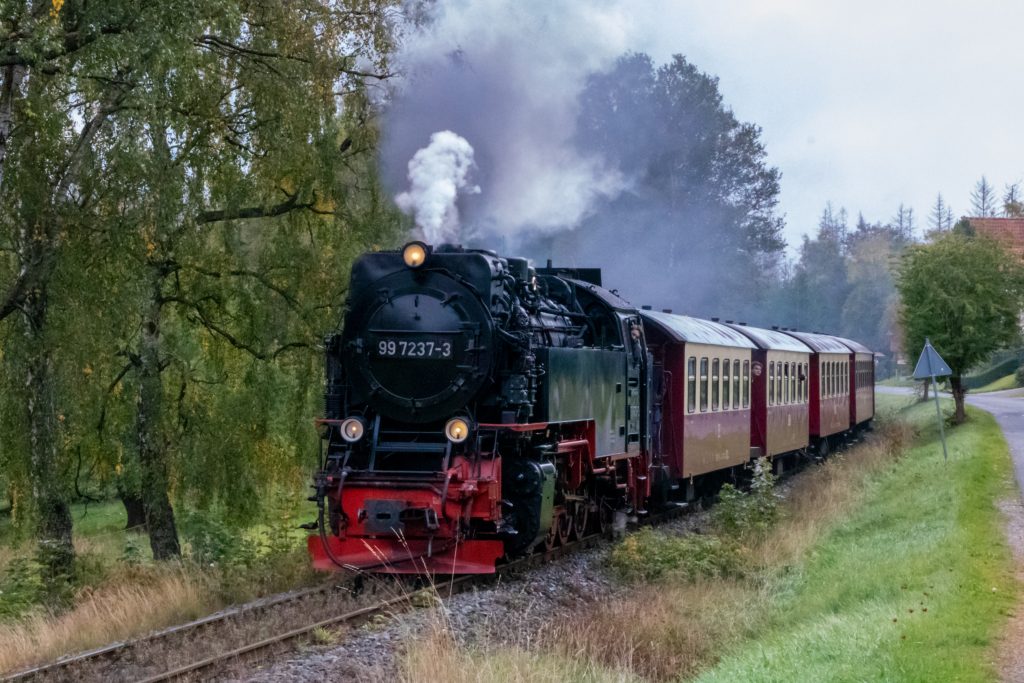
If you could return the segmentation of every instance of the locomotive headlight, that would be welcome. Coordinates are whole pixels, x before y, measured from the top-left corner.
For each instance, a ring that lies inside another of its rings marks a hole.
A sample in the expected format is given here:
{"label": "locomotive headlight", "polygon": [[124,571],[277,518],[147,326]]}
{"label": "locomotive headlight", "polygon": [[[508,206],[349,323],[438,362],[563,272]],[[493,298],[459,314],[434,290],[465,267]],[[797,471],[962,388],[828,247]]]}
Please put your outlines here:
{"label": "locomotive headlight", "polygon": [[456,444],[464,442],[468,438],[470,431],[470,425],[466,419],[459,417],[451,418],[446,424],[445,429],[445,435],[451,442]]}
{"label": "locomotive headlight", "polygon": [[417,268],[424,263],[428,254],[426,245],[420,242],[411,242],[404,247],[402,253],[405,264],[411,268]]}
{"label": "locomotive headlight", "polygon": [[363,436],[365,432],[365,424],[362,419],[355,417],[348,417],[341,424],[341,434],[343,439],[349,443],[354,443],[360,440]]}

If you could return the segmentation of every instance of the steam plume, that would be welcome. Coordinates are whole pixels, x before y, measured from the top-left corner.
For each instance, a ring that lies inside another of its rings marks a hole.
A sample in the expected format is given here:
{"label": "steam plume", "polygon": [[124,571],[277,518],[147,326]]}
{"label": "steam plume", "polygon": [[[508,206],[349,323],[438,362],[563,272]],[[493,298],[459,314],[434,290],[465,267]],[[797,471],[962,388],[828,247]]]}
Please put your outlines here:
{"label": "steam plume", "polygon": [[464,223],[494,248],[503,236],[515,245],[524,233],[548,233],[577,226],[600,198],[614,197],[628,185],[626,177],[605,162],[599,150],[581,150],[573,141],[579,110],[578,97],[589,74],[610,66],[632,43],[634,7],[622,1],[551,3],[546,0],[441,0],[429,6],[429,20],[404,42],[400,60],[408,76],[399,86],[385,117],[382,164],[387,182],[397,191],[406,186],[406,165],[433,131],[450,130],[464,137],[475,151],[474,179],[484,190],[477,196],[459,195],[458,204]]}
{"label": "steam plume", "polygon": [[473,164],[474,149],[463,137],[446,130],[433,133],[427,146],[418,150],[409,162],[407,178],[411,189],[396,196],[396,202],[401,210],[413,213],[417,227],[422,231],[424,239],[429,243],[458,242],[460,237],[458,209],[456,203],[460,191],[469,194],[479,193],[481,188],[469,184],[468,176]]}

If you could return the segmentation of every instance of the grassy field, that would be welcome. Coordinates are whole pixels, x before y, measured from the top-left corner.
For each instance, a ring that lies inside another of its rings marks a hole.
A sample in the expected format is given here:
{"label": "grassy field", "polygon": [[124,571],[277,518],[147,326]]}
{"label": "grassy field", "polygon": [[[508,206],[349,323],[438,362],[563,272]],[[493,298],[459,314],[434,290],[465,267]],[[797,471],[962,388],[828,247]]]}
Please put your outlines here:
{"label": "grassy field", "polygon": [[[465,653],[439,639],[426,639],[406,657],[406,680],[442,675],[451,680],[474,680],[479,667],[498,667],[506,680],[532,680],[554,670],[573,680],[820,681],[994,681],[993,648],[1018,591],[996,501],[1013,494],[1006,443],[991,417],[971,409],[968,424],[948,431],[951,460],[943,462],[933,404],[912,405],[913,397],[882,396],[878,404],[880,413],[895,417],[868,442],[799,477],[774,529],[763,539],[746,536],[719,544],[732,554],[717,557],[707,539],[698,543],[648,532],[624,543],[640,561],[686,556],[678,548],[711,552],[712,562],[681,559],[679,571],[636,583],[629,596],[596,604],[591,610],[536,636],[529,651],[500,650]],[[694,566],[717,568],[694,579]]]}

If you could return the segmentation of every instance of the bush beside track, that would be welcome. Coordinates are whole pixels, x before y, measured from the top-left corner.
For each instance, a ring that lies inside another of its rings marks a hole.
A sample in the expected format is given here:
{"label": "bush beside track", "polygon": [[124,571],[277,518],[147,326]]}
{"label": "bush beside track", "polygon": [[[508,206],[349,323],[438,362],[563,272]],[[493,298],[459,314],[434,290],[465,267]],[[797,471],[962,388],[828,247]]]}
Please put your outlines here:
{"label": "bush beside track", "polygon": [[[991,416],[971,409],[969,422],[948,434],[951,460],[944,464],[932,404],[908,405],[904,397],[878,397],[884,423],[868,441],[790,481],[775,524],[765,531],[763,499],[730,504],[740,527],[729,529],[717,511],[715,524],[699,537],[675,537],[650,529],[630,537],[611,553],[614,568],[634,589],[537,634],[528,650],[494,649],[465,652],[441,636],[416,643],[406,657],[405,677],[411,681],[441,674],[451,681],[476,680],[480,671],[499,671],[503,679],[544,680],[555,675],[588,680],[810,681],[831,680],[936,680],[979,681],[995,679],[993,647],[1018,590],[997,500],[1014,495],[1007,445]],[[644,558],[657,559],[657,572],[643,566]]]}

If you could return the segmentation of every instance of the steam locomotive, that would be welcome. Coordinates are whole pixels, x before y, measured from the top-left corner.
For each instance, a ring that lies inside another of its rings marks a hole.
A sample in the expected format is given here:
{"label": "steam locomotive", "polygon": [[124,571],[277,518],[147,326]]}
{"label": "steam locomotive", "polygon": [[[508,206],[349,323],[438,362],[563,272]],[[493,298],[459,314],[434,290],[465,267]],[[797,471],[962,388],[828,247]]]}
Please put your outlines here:
{"label": "steam locomotive", "polygon": [[638,518],[654,508],[695,499],[763,455],[781,463],[794,454],[825,450],[846,432],[867,426],[874,414],[872,352],[854,342],[829,336],[766,330],[636,308],[602,285],[599,269],[534,268],[523,258],[504,258],[491,251],[411,242],[400,251],[365,254],[354,263],[343,331],[326,339],[325,416],[317,421],[321,434],[321,465],[314,481],[319,514],[307,546],[316,567],[394,573],[491,573],[500,560],[608,528],[617,512]]}

